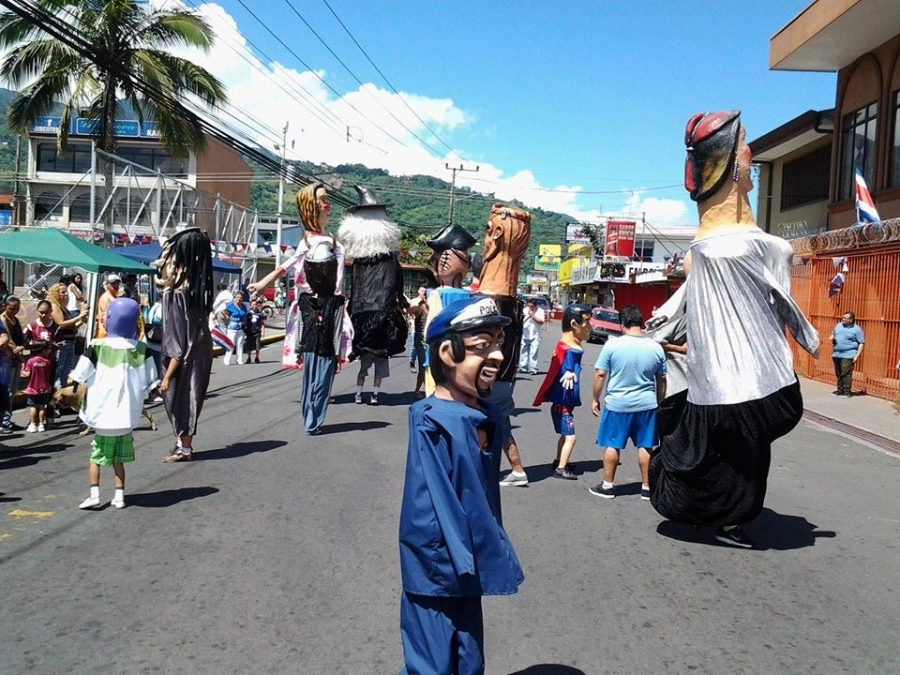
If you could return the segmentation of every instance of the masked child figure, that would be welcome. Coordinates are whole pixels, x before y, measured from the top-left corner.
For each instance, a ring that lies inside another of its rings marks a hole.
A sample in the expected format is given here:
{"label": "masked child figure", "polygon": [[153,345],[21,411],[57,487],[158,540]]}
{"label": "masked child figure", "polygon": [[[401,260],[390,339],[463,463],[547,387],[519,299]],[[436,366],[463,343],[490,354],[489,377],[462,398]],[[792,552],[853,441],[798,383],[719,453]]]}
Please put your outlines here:
{"label": "masked child figure", "polygon": [[425,337],[430,354],[430,368],[436,382],[434,395],[414,403],[410,408],[408,455],[399,531],[402,591],[400,620],[405,666],[401,673],[484,674],[482,595],[514,595],[525,577],[502,524],[498,475],[507,418],[486,399],[502,365],[503,326],[510,324],[490,298],[469,298],[450,303],[431,321]]}
{"label": "masked child figure", "polygon": [[590,333],[590,325],[591,307],[585,304],[574,303],[566,307],[562,320],[563,332],[554,352],[547,374],[532,405],[538,406],[545,402],[551,402],[551,416],[555,431],[559,434],[556,459],[554,463],[554,477],[569,480],[576,480],[577,476],[571,469],[569,461],[576,442],[574,419],[574,408],[581,405],[580,388],[581,362],[583,354],[582,342],[588,338]]}
{"label": "masked child figure", "polygon": [[80,415],[83,421],[95,430],[89,467],[90,494],[78,507],[82,509],[91,509],[100,505],[100,467],[112,465],[115,476],[115,493],[111,504],[117,508],[124,508],[125,463],[134,461],[133,428],[139,423],[145,398],[158,381],[154,360],[150,356],[145,343],[137,341],[139,306],[133,299],[117,298],[110,302],[105,321],[108,336],[93,340],[70,374],[72,380],[89,388]]}

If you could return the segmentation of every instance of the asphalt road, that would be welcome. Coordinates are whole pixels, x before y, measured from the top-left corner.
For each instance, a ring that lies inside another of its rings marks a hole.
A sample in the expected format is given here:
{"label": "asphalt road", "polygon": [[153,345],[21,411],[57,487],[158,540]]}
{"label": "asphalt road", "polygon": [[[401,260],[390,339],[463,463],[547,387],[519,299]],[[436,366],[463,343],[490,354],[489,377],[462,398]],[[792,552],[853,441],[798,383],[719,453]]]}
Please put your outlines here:
{"label": "asphalt road", "polygon": [[[325,434],[310,439],[302,434],[298,410],[300,375],[277,370],[274,347],[267,347],[264,364],[226,367],[216,358],[212,388],[201,419],[194,464],[162,465],[169,442],[164,411],[154,408],[161,431],[136,431],[137,461],[128,465],[127,508],[82,512],[76,506],[86,496],[89,440],[61,430],[9,440],[13,449],[0,454],[0,673],[389,674],[399,670],[397,522],[407,439],[406,415],[414,377],[398,356],[378,407],[352,404],[356,365],[338,376]],[[883,674],[900,672],[900,566],[898,562],[900,459],[805,421],[775,448],[765,512],[747,530],[763,548],[748,552],[715,545],[709,532],[667,524],[639,496],[639,476],[633,450],[623,453],[619,498],[605,501],[586,492],[599,478],[600,452],[593,443],[597,425],[586,406],[575,417],[580,436],[574,458],[582,475],[576,483],[550,478],[555,442],[548,411],[528,407],[541,378],[525,377],[517,387],[517,431],[532,483],[528,488],[503,488],[505,523],[527,575],[517,597],[485,598],[487,673],[561,675],[628,673]],[[101,498],[112,498],[111,472],[103,470]],[[584,363],[592,365],[599,348],[589,345]]]}

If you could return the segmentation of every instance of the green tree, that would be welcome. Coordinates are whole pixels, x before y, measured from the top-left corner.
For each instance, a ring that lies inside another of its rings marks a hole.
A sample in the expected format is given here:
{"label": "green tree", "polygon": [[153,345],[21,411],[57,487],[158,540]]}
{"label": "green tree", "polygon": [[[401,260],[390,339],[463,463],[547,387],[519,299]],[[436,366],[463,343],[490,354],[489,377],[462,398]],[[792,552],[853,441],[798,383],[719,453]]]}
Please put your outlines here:
{"label": "green tree", "polygon": [[93,135],[100,150],[113,154],[116,148],[115,118],[123,101],[129,103],[140,122],[151,121],[158,125],[161,143],[173,154],[202,151],[206,141],[201,119],[180,101],[189,93],[212,107],[226,102],[225,86],[210,73],[186,59],[174,56],[167,50],[179,46],[197,47],[207,52],[215,40],[211,26],[199,15],[185,10],[152,10],[148,3],[137,0],[37,0],[34,4],[42,11],[52,14],[85,47],[86,54],[48,35],[40,26],[12,12],[0,13],[0,49],[9,50],[0,67],[0,75],[15,88],[23,87],[14,97],[7,111],[9,127],[22,134],[36,118],[50,113],[58,102],[62,105],[57,151],[66,152],[70,119],[75,115],[94,121]]}

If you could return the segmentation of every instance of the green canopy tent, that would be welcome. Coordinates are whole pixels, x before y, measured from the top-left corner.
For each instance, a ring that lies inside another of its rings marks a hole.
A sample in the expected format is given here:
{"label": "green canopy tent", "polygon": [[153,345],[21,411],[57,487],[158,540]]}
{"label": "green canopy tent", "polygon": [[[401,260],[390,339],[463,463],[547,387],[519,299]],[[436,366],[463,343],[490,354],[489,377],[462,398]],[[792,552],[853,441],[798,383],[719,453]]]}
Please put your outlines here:
{"label": "green canopy tent", "polygon": [[[88,273],[88,289],[85,297],[92,298],[98,297],[101,286],[98,279],[99,275],[108,272],[151,273],[156,272],[153,268],[120,255],[109,249],[105,249],[80,239],[54,227],[41,227],[0,234],[0,258],[79,268]],[[89,339],[93,333],[96,303],[91,301],[87,327]]]}
{"label": "green canopy tent", "polygon": [[0,234],[0,258],[61,265],[67,267],[76,267],[95,274],[114,271],[140,273],[150,273],[152,268],[120,255],[111,250],[102,248],[71,235],[54,227],[41,227]]}

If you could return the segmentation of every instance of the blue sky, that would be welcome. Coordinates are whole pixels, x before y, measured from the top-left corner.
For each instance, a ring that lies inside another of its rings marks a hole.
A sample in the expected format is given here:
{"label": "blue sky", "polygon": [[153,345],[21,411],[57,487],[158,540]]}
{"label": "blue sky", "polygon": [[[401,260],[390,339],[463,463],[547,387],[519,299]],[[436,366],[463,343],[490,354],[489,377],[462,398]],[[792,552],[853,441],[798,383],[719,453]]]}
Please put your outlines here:
{"label": "blue sky", "polygon": [[[426,173],[450,180],[445,163],[481,169],[459,174],[456,181],[482,192],[572,214],[586,220],[605,214],[646,214],[649,223],[659,226],[696,224],[696,210],[682,189],[684,124],[693,113],[705,110],[740,108],[750,140],[809,110],[834,106],[835,73],[795,73],[768,70],[769,39],[809,4],[807,0],[769,0],[692,3],[669,0],[520,1],[515,3],[460,0],[455,2],[327,0],[226,0],[206,5],[191,0],[214,23],[221,40],[204,64],[226,82],[240,119],[253,121],[246,131],[271,148],[288,120],[288,157],[331,164],[354,162],[383,167],[395,174]],[[404,100],[390,87],[334,17],[335,13]],[[301,16],[350,70],[352,75],[301,20]]]}

